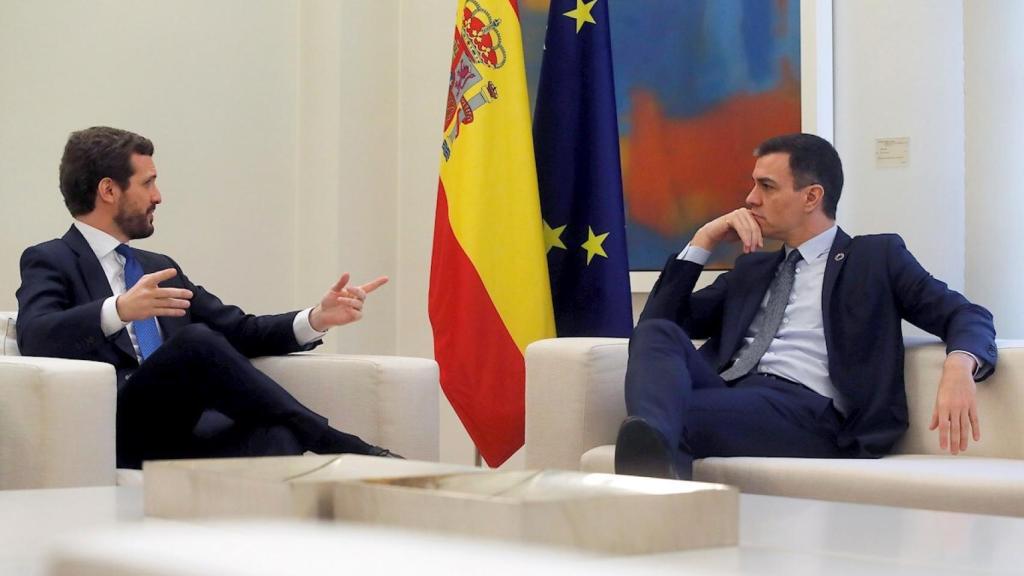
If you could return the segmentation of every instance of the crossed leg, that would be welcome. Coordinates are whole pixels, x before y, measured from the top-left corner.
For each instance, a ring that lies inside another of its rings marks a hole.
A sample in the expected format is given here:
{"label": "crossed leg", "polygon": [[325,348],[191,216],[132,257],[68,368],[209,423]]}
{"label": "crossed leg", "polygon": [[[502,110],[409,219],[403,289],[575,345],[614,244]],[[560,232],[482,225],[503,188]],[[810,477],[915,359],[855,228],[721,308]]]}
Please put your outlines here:
{"label": "crossed leg", "polygon": [[628,417],[620,432],[616,453],[616,469],[624,473],[692,477],[692,463],[695,458],[714,456],[838,457],[842,454],[835,441],[842,419],[830,400],[798,384],[757,374],[751,374],[731,384],[724,382],[714,369],[694,347],[685,332],[674,322],[659,319],[640,322],[631,340],[625,392]]}
{"label": "crossed leg", "polygon": [[[258,370],[220,334],[200,323],[181,329],[163,344],[119,387],[117,411],[117,449],[119,466],[138,468],[145,459],[188,457],[299,454],[307,450],[328,453],[338,452],[371,453],[374,448],[357,437],[329,428],[326,419],[303,405],[271,378]],[[230,419],[231,425],[208,437],[195,435],[196,425],[206,410],[214,410]]]}

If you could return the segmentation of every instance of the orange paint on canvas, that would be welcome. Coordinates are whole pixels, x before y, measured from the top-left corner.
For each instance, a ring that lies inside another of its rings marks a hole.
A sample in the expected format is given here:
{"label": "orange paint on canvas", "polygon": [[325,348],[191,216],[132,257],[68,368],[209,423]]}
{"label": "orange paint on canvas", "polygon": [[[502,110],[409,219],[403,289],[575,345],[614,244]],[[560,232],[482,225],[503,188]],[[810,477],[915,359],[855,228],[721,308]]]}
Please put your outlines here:
{"label": "orange paint on canvas", "polygon": [[741,205],[751,186],[752,150],[769,136],[800,131],[799,83],[786,73],[786,79],[776,90],[763,93],[736,96],[699,116],[682,120],[666,117],[656,97],[648,91],[638,90],[631,95],[631,134],[622,140],[623,180],[630,219],[667,236],[683,234],[718,215]]}

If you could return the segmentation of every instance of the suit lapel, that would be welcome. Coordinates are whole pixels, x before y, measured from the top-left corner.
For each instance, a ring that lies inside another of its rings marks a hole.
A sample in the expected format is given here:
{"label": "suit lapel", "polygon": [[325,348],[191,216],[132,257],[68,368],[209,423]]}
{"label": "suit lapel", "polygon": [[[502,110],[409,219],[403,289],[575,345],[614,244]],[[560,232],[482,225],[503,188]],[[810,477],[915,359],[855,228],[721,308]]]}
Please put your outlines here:
{"label": "suit lapel", "polygon": [[[86,288],[93,300],[105,300],[113,295],[108,279],[91,247],[76,227],[72,225],[63,239],[78,256],[78,264],[79,270],[85,282]],[[115,336],[113,341],[117,348],[130,357],[136,359],[134,348],[127,330],[121,330]]]}
{"label": "suit lapel", "polygon": [[78,257],[78,267],[83,278],[88,292],[93,299],[105,299],[113,295],[109,282],[94,252],[85,239],[75,226],[71,226],[68,232],[64,235],[63,239],[72,249]]}
{"label": "suit lapel", "polygon": [[846,261],[848,247],[852,239],[839,227],[829,253],[823,280],[822,299],[822,313],[823,327],[827,349],[831,348],[830,337],[831,332],[830,303],[838,277]]}

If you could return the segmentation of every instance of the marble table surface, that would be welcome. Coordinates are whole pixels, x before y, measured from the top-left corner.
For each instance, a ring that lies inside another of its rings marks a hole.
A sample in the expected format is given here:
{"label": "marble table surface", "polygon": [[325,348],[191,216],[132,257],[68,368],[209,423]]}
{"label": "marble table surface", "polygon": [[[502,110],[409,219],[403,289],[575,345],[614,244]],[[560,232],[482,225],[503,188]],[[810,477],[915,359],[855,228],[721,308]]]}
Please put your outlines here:
{"label": "marble table surface", "polygon": [[194,523],[142,518],[142,489],[135,487],[0,491],[0,575],[133,574],[220,574],[241,575],[411,572],[418,574],[449,574],[486,563],[488,575],[529,573],[638,574],[921,574],[1021,573],[1024,562],[1024,519],[749,495],[740,496],[740,546],[734,547],[627,557],[512,545],[506,543],[370,527],[355,524],[301,523]]}

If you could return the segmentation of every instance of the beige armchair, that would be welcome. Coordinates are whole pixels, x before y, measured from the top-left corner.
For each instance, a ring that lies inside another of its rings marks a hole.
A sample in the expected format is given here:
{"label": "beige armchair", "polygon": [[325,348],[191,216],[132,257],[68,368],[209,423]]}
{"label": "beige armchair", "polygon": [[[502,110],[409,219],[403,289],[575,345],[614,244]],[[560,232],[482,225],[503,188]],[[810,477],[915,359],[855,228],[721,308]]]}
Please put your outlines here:
{"label": "beige armchair", "polygon": [[[945,350],[933,340],[908,341],[905,368],[910,427],[891,455],[878,460],[791,458],[706,458],[695,462],[694,479],[736,485],[742,492],[980,513],[1024,516],[1024,341],[999,341],[999,363],[995,375],[978,386],[978,401],[983,435],[981,443],[972,443],[966,453],[954,457],[939,451],[937,433],[928,430]],[[628,351],[626,339],[600,338],[561,338],[534,342],[526,351],[526,466],[530,468],[556,468],[613,473],[615,441],[619,425],[625,416],[624,379]]]}
{"label": "beige armchair", "polygon": [[[116,382],[113,367],[102,363],[49,358],[21,357],[16,349],[16,314],[0,311],[0,489],[15,489],[107,485],[116,484],[115,447]],[[285,356],[254,359],[254,364],[284,386],[294,396],[329,419],[330,423],[410,458],[437,461],[439,452],[438,369],[434,361],[420,358],[302,353]]]}

